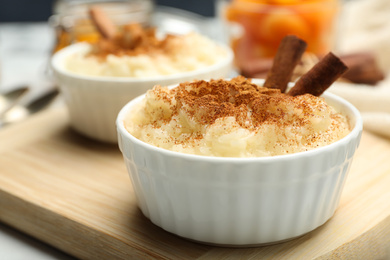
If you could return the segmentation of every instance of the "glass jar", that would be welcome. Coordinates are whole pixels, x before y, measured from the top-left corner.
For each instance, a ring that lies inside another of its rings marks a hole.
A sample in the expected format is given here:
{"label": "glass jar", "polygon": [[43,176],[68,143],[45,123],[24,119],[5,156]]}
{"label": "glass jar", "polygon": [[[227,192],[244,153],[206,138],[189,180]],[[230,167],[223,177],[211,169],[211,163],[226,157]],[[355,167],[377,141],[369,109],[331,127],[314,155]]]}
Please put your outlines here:
{"label": "glass jar", "polygon": [[279,44],[283,37],[290,34],[295,35],[306,41],[308,45],[307,51],[318,56],[323,56],[332,49],[335,41],[335,25],[337,14],[339,10],[339,2],[336,0],[237,0],[225,1],[221,0],[219,4],[220,16],[224,23],[227,27],[231,46],[235,52],[236,62],[239,64],[249,59],[267,58],[271,58],[276,54]]}
{"label": "glass jar", "polygon": [[119,26],[131,23],[139,23],[147,27],[151,22],[154,3],[152,0],[88,0],[57,0],[53,6],[53,15],[49,18],[49,22],[56,32],[56,43],[53,52],[55,52],[75,42],[86,41],[92,43],[97,41],[100,36],[89,17],[88,11],[90,6],[92,5],[101,7],[112,21]]}

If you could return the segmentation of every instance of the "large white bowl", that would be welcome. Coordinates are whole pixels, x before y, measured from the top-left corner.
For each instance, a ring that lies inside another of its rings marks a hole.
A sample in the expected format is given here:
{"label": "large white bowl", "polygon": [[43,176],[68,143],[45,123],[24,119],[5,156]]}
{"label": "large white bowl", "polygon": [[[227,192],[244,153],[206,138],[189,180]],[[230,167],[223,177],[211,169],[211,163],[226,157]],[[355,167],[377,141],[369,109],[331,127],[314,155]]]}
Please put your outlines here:
{"label": "large white bowl", "polygon": [[220,46],[226,49],[228,54],[226,58],[214,65],[193,71],[166,76],[151,77],[138,79],[139,78],[100,77],[79,75],[69,71],[65,67],[66,59],[71,55],[78,52],[84,52],[90,46],[85,43],[79,43],[67,47],[55,54],[52,59],[52,67],[70,114],[70,121],[72,127],[79,132],[87,136],[101,141],[117,143],[117,137],[115,123],[118,113],[123,106],[132,99],[144,93],[156,84],[167,85],[198,79],[206,79],[227,77],[232,68],[233,53],[227,46]]}
{"label": "large white bowl", "polygon": [[172,233],[199,242],[223,245],[238,246],[258,245],[278,242],[300,236],[324,224],[334,213],[339,203],[340,196],[355,152],[359,144],[362,130],[362,119],[357,109],[343,99],[326,92],[323,97],[340,112],[346,115],[352,130],[346,137],[332,144],[309,151],[281,156],[253,158],[227,158],[192,155],[169,151],[145,143],[132,136],[125,128],[123,122],[126,116],[145,95],[141,96],[128,103],[120,112],[117,119],[119,143],[132,183],[139,207],[145,216],[155,224]]}

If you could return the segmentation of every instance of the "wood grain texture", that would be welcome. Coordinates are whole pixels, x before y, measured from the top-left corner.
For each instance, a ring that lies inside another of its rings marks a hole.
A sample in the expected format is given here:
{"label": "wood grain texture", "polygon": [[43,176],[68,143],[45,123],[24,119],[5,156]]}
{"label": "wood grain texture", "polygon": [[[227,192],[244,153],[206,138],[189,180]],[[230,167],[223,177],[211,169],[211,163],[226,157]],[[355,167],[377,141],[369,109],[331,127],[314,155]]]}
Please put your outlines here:
{"label": "wood grain texture", "polygon": [[238,259],[341,259],[387,259],[390,255],[390,141],[364,131],[361,145],[355,158],[342,195],[340,205],[333,218],[316,230],[292,241],[270,246],[250,248],[229,248],[215,247],[196,243],[183,239],[164,231],[145,218],[137,207],[134,193],[121,154],[116,145],[101,144],[85,138],[69,129],[67,114],[65,108],[56,108],[41,113],[24,122],[0,130],[0,221],[14,227],[70,254],[83,259]]}

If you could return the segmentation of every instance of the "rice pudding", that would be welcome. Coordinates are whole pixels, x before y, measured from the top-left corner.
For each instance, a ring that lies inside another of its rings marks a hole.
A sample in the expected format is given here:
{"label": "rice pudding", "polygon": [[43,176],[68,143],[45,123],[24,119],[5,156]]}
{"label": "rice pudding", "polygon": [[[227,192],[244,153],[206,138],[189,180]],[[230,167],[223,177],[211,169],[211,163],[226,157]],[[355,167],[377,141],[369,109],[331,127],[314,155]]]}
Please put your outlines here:
{"label": "rice pudding", "polygon": [[167,87],[157,86],[147,92],[145,97],[127,117],[124,123],[127,130],[138,139],[152,145],[173,151],[197,155],[227,157],[258,157],[282,155],[306,151],[330,144],[346,136],[351,131],[346,117],[325,102],[324,98],[308,94],[293,96],[281,93],[279,89],[271,89],[256,85],[246,78],[240,76],[230,80],[197,81],[182,83],[171,89]]}
{"label": "rice pudding", "polygon": [[142,78],[176,74],[184,72],[188,72],[211,66],[219,62],[227,59],[229,54],[228,50],[215,42],[197,33],[190,33],[186,35],[167,35],[163,37],[158,37],[154,28],[145,29],[136,24],[131,24],[123,28],[123,32],[119,34],[113,39],[102,39],[83,52],[75,54],[68,58],[66,65],[67,70],[78,74],[92,76],[119,77],[125,77]]}

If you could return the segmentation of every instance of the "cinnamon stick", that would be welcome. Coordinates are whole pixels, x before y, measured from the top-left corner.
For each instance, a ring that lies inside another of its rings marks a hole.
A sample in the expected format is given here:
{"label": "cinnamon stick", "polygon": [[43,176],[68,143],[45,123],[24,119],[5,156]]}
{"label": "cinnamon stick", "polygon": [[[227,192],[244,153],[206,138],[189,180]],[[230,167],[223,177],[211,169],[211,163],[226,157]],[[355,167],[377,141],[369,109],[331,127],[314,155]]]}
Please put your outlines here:
{"label": "cinnamon stick", "polygon": [[299,78],[295,85],[287,94],[293,96],[301,95],[307,93],[311,94],[315,96],[319,96],[335,81],[345,72],[348,68],[340,59],[330,52],[323,58],[311,69],[309,71]]}
{"label": "cinnamon stick", "polygon": [[115,36],[117,32],[117,28],[113,22],[112,21],[100,7],[96,6],[92,6],[91,8],[90,6],[89,13],[90,17],[96,28],[103,37],[107,39],[113,39]]}
{"label": "cinnamon stick", "polygon": [[340,59],[349,67],[348,72],[344,73],[342,77],[352,82],[357,83],[362,83],[372,85],[374,85],[385,78],[385,75],[378,65],[375,57],[373,53],[369,52],[356,52],[358,53],[353,53],[345,55],[340,56]]}
{"label": "cinnamon stick", "polygon": [[275,88],[280,89],[282,93],[287,89],[287,85],[291,79],[294,70],[296,66],[301,59],[302,55],[306,49],[307,45],[306,42],[293,35],[288,35],[282,39],[277,52],[274,59],[273,64],[270,70],[267,75],[264,85],[264,87],[271,88]]}

